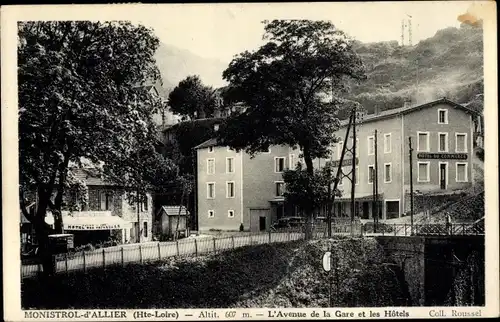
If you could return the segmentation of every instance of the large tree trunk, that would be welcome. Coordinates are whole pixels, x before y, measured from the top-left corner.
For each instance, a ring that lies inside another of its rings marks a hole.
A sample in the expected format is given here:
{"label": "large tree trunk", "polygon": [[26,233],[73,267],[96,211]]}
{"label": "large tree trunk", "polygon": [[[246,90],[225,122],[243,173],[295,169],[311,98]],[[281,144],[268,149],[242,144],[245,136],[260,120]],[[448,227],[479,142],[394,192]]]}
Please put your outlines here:
{"label": "large tree trunk", "polygon": [[52,253],[49,246],[49,240],[48,235],[52,233],[51,229],[45,221],[46,213],[49,202],[50,197],[50,193],[48,193],[42,189],[39,189],[38,193],[39,199],[38,197],[39,202],[37,206],[37,210],[32,222],[35,229],[37,241],[38,241],[38,256],[42,265],[43,269],[44,275],[49,276],[53,275],[55,273],[54,269],[55,269],[53,261]]}
{"label": "large tree trunk", "polygon": [[[312,239],[313,231],[313,208],[311,203],[305,208],[306,216],[305,239],[307,240]],[[303,149],[304,160],[306,165],[306,170],[308,174],[309,180],[313,180],[314,170],[313,162],[309,148],[306,145]],[[309,183],[307,187],[308,195],[312,195],[311,186]]]}

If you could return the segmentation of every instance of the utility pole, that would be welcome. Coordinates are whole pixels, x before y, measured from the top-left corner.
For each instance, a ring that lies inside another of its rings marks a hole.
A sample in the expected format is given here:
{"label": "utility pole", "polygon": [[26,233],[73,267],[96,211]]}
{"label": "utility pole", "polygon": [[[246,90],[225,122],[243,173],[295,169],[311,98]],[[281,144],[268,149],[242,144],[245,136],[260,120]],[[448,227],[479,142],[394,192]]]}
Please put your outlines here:
{"label": "utility pole", "polygon": [[379,205],[378,194],[379,196],[378,187],[378,131],[376,130],[375,129],[374,142],[375,165],[374,173],[375,171],[375,178],[374,182],[375,192],[375,224],[374,231],[375,233],[378,225],[379,217]]}
{"label": "utility pole", "polygon": [[352,138],[353,142],[352,153],[352,171],[351,194],[351,235],[354,235],[354,231],[355,207],[355,194],[356,172],[356,120],[357,122],[356,108],[354,108],[353,111],[353,134]]}
{"label": "utility pole", "polygon": [[409,155],[410,175],[410,210],[411,230],[411,235],[413,235],[413,217],[414,213],[413,194],[414,196],[413,189],[413,156],[412,158],[413,151],[411,139],[411,137],[409,137]]}

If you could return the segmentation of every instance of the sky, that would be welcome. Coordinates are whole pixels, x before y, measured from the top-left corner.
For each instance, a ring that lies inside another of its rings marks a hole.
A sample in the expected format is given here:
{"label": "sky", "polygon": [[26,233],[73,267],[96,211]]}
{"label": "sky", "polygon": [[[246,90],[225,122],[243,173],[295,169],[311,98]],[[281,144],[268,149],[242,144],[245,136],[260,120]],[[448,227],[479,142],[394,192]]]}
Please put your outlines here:
{"label": "sky", "polygon": [[228,63],[235,54],[258,48],[262,43],[263,25],[260,21],[275,19],[299,19],[330,20],[337,27],[352,37],[363,42],[371,42],[397,40],[401,40],[401,20],[412,15],[413,44],[416,44],[419,40],[431,37],[440,29],[459,26],[458,16],[467,12],[471,5],[471,1],[450,1],[436,2],[422,1],[416,2],[305,3],[278,3],[186,5],[178,5],[152,6],[141,9],[140,19],[132,19],[153,29],[161,41],[182,49],[186,49],[199,56],[206,58],[215,58]]}

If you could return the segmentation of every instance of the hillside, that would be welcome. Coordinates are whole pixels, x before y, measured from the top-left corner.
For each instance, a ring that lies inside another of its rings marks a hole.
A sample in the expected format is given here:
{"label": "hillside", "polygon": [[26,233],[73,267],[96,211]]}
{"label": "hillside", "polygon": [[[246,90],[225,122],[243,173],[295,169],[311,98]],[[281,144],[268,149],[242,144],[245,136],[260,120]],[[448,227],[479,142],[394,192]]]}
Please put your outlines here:
{"label": "hillside", "polygon": [[190,75],[200,75],[201,80],[207,85],[218,86],[223,86],[222,74],[223,70],[227,67],[226,63],[213,59],[209,59],[198,56],[187,50],[180,49],[164,43],[160,43],[160,46],[157,50],[155,57],[157,64],[162,76],[163,82],[163,86],[166,95],[183,79]]}
{"label": "hillside", "polygon": [[[438,31],[433,37],[423,40],[411,47],[400,47],[397,41],[370,43],[355,42],[355,50],[362,58],[367,70],[367,80],[359,84],[351,84],[350,98],[359,102],[367,109],[368,113],[401,107],[405,99],[409,98],[416,104],[433,100],[444,96],[461,104],[465,104],[476,110],[482,110],[483,102],[483,36],[481,28],[464,25],[460,28],[451,27]],[[182,50],[162,42],[156,54],[157,63],[162,75],[165,95],[183,79],[189,75],[199,75],[204,83],[216,87],[224,85],[222,74],[228,64],[218,60],[203,58],[186,50]]]}
{"label": "hillside", "polygon": [[417,104],[437,99],[444,96],[459,103],[466,104],[477,110],[482,110],[483,98],[483,40],[482,29],[465,26],[459,28],[447,28],[439,31],[432,37],[424,40],[412,47],[400,47],[396,41],[365,44],[357,42],[354,49],[362,58],[367,69],[367,80],[360,84],[351,86],[351,98],[361,103],[371,114],[376,108],[380,111],[401,107],[406,98],[411,99],[413,103]]}

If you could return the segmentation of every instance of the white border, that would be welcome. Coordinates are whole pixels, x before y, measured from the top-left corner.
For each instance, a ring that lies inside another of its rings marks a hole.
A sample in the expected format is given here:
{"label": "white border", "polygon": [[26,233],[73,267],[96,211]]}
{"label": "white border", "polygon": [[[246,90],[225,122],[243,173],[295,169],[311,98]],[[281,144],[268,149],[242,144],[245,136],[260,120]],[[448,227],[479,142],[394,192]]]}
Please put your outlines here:
{"label": "white border", "polygon": [[[430,182],[430,161],[418,161],[417,164],[417,182]],[[419,165],[422,164],[426,164],[427,166],[427,180],[420,180],[420,169]]]}
{"label": "white border", "polygon": [[[429,152],[430,150],[430,132],[428,131],[417,131],[417,138],[416,136],[417,142],[417,152]],[[420,142],[419,137],[420,134],[424,134],[427,135],[427,148],[426,150],[422,150],[420,146]]]}
{"label": "white border", "polygon": [[[226,174],[230,174],[235,173],[235,168],[234,166],[235,162],[235,158],[233,157],[226,157]],[[228,167],[229,163],[228,161],[231,159],[233,161],[232,164],[233,171],[228,171]]]}
{"label": "white border", "polygon": [[[445,109],[441,108],[439,109],[438,110],[438,122],[436,123],[441,124],[448,124],[449,122],[448,116],[449,114],[448,109]],[[445,112],[445,122],[440,122],[440,112],[443,111]]]}
{"label": "white border", "polygon": [[[236,188],[235,181],[226,181],[226,198],[229,199],[234,199],[236,194],[235,193]],[[229,196],[229,190],[228,188],[230,183],[232,183],[233,187],[233,196]]]}
{"label": "white border", "polygon": [[[392,181],[393,176],[392,172],[393,172],[392,166],[392,162],[387,162],[389,163],[384,163],[384,183],[391,183]],[[390,173],[389,171],[390,176],[390,180],[388,181],[386,181],[386,166],[389,165]]]}
{"label": "white border", "polygon": [[444,164],[446,167],[445,189],[446,191],[449,187],[449,175],[450,177],[449,170],[449,163],[444,161],[440,161],[439,163],[438,161],[438,185],[441,190],[441,172],[440,170],[442,165]]}
{"label": "white border", "polygon": [[[385,133],[384,136],[384,154],[387,154],[392,153],[392,133]],[[389,144],[386,144],[386,138],[389,138]],[[388,150],[387,148],[388,146]]]}
{"label": "white border", "polygon": [[[216,188],[216,183],[214,182],[206,182],[206,199],[215,199],[216,195],[215,186]],[[213,190],[213,197],[210,197],[209,194],[209,185],[212,184],[213,184],[214,189]]]}
{"label": "white border", "polygon": [[[468,140],[467,142],[468,135],[469,134],[465,133],[456,132],[455,135],[455,152],[458,153],[467,153],[469,152],[468,145]],[[463,151],[459,151],[458,148],[458,136],[465,136],[464,140],[464,144],[465,150]]]}
{"label": "white border", "polygon": [[[206,165],[207,165],[207,169],[206,174],[209,175],[214,175],[216,172],[216,163],[215,158],[207,158]],[[213,169],[213,173],[210,173],[209,170],[210,169],[209,165],[209,161],[213,161],[214,165]]]}
{"label": "white border", "polygon": [[[449,136],[448,132],[438,132],[437,144],[438,148],[438,152],[442,153],[446,153],[449,152]],[[445,137],[445,148],[446,149],[442,150],[441,149],[440,143],[441,143],[440,139],[441,135],[444,135]]]}
{"label": "white border", "polygon": [[[456,162],[455,165],[455,181],[458,183],[464,183],[469,182],[468,173],[468,169],[469,163],[467,162]],[[465,165],[465,180],[463,181],[459,181],[458,178],[458,166],[461,165]]]}

